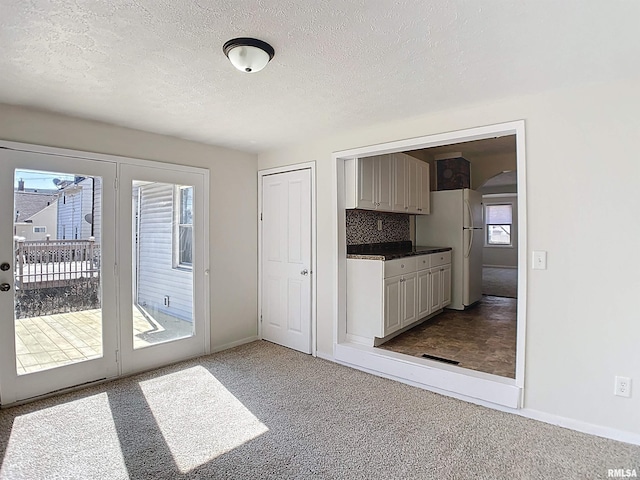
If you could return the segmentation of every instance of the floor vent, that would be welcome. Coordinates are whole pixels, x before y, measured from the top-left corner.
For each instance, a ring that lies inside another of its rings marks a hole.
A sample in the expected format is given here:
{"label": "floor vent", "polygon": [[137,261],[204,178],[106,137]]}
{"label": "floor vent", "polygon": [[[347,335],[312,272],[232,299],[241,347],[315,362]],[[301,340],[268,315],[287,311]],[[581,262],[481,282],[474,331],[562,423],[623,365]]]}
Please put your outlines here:
{"label": "floor vent", "polygon": [[457,361],[448,359],[431,355],[425,354],[423,354],[422,357],[425,358],[453,365],[457,365],[460,363]]}

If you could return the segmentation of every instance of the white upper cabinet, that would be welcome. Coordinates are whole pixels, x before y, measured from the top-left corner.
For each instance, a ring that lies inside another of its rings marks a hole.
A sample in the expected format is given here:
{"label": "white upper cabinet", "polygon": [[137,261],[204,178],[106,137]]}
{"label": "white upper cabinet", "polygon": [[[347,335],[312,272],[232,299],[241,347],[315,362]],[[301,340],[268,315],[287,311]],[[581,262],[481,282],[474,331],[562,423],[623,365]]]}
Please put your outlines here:
{"label": "white upper cabinet", "polygon": [[349,160],[345,162],[346,202],[346,208],[356,208],[374,210],[391,211],[392,189],[392,163],[389,155],[376,156]]}
{"label": "white upper cabinet", "polygon": [[417,176],[418,182],[417,189],[418,193],[417,206],[417,210],[418,214],[430,214],[430,166],[427,162],[416,161],[417,169]]}
{"label": "white upper cabinet", "polygon": [[430,186],[429,177],[429,164],[402,153],[392,154],[394,180],[393,178],[394,191],[392,207],[393,211],[414,214],[426,214],[430,213],[429,206]]}
{"label": "white upper cabinet", "polygon": [[403,154],[392,154],[393,186],[393,195],[392,210],[396,212],[402,212],[407,213],[408,208],[406,202],[408,192],[407,177],[407,156]]}
{"label": "white upper cabinet", "polygon": [[414,214],[429,214],[429,164],[402,153],[397,153],[349,160],[345,161],[346,208],[355,208]]}

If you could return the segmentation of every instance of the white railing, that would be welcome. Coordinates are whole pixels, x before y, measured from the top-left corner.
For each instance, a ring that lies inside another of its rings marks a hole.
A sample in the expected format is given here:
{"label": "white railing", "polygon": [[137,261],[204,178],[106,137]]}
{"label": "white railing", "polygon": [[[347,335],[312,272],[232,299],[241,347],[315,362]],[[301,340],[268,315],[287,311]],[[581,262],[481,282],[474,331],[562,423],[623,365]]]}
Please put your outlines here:
{"label": "white railing", "polygon": [[20,237],[15,237],[15,270],[16,286],[22,290],[40,288],[65,286],[91,279],[98,279],[100,270],[100,247],[92,237],[87,240],[58,240],[28,241]]}

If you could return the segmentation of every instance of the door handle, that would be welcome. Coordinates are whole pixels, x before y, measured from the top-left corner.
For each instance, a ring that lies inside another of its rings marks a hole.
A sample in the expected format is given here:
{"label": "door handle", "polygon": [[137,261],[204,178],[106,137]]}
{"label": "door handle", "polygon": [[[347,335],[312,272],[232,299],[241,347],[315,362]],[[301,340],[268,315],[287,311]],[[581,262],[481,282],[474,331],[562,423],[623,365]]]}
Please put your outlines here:
{"label": "door handle", "polygon": [[308,271],[307,269],[303,269],[300,273],[302,274],[300,275],[307,276],[309,272]]}
{"label": "door handle", "polygon": [[0,285],[0,291],[4,292],[9,291],[11,287],[9,283],[3,283],[1,284]]}

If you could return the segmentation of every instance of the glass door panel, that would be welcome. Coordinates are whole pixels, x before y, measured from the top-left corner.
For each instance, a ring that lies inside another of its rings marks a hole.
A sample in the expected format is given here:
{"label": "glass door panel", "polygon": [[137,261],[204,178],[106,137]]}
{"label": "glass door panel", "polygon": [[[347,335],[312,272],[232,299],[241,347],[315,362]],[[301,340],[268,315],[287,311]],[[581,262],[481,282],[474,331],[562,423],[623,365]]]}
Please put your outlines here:
{"label": "glass door panel", "polygon": [[0,395],[3,404],[89,381],[117,375],[115,302],[113,278],[103,274],[103,265],[115,262],[113,245],[104,247],[104,240],[114,242],[114,236],[110,232],[114,232],[114,220],[103,212],[103,206],[113,206],[115,201],[113,189],[104,189],[105,182],[113,182],[115,178],[115,164],[1,149],[0,159],[7,170],[0,178],[2,201],[0,205],[0,219],[5,226],[0,243],[0,304],[2,308],[1,339]]}
{"label": "glass door panel", "polygon": [[121,165],[119,177],[121,227],[119,262],[121,278],[131,278],[131,283],[120,282],[122,329],[121,339],[123,371],[130,373],[206,353],[208,346],[207,279],[205,275],[207,260],[207,240],[205,224],[206,186],[209,179],[202,170],[195,172],[183,167],[171,166],[164,168],[129,165]]}
{"label": "glass door panel", "polygon": [[184,185],[133,180],[132,187],[133,224],[132,228],[133,258],[133,348],[136,349],[193,336],[194,332],[193,291],[193,185]]}

